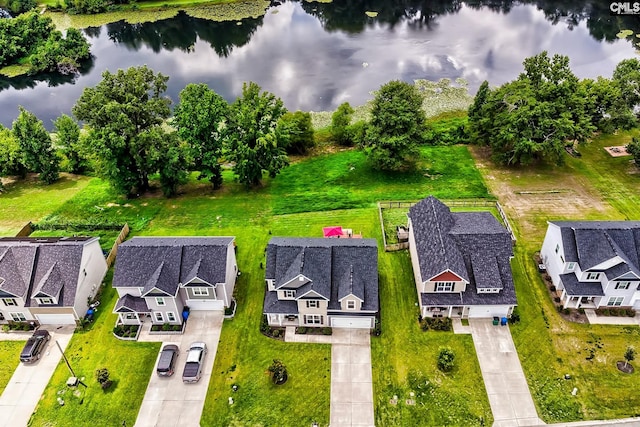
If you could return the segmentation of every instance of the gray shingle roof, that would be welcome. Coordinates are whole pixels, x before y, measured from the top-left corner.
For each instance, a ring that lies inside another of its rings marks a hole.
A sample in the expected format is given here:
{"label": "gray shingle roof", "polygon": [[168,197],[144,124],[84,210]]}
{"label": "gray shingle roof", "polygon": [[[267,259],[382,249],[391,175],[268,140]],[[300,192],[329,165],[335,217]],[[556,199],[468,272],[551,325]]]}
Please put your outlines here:
{"label": "gray shingle roof", "polygon": [[137,297],[127,294],[120,298],[119,298],[113,311],[115,313],[149,313],[150,311],[147,306],[146,301],[141,297]]}
{"label": "gray shingle roof", "polygon": [[628,266],[631,271],[640,275],[640,221],[552,221],[551,224],[561,227],[561,232],[566,261],[578,262],[583,272],[617,256],[619,256]]}
{"label": "gray shingle roof", "polygon": [[0,288],[11,293],[26,291],[25,306],[30,307],[40,306],[35,299],[36,295],[58,297],[58,302],[55,306],[73,306],[79,278],[82,255],[85,245],[99,239],[94,237],[51,238],[0,238],[0,252],[5,254],[0,263],[0,277],[3,272],[12,277],[11,282],[6,281]]}
{"label": "gray shingle roof", "polygon": [[[450,300],[462,305],[507,304],[516,304],[514,285],[509,261],[513,254],[512,240],[509,233],[490,212],[451,212],[449,208],[433,196],[429,196],[412,207],[409,214],[416,243],[416,248],[422,279],[426,281],[447,269],[468,281],[465,292],[451,297],[446,294],[421,294],[422,305],[452,305],[445,302]],[[501,288],[499,293],[478,293],[477,288]]]}
{"label": "gray shingle roof", "polygon": [[[282,238],[276,237],[271,239],[267,247],[265,277],[274,280],[276,289],[301,273],[312,281],[298,287],[297,296],[312,290],[329,300],[328,310],[340,308],[339,299],[351,293],[364,301],[362,310],[378,311],[377,242],[373,239],[336,239],[314,238]],[[276,292],[266,290],[264,313],[297,313],[297,303],[293,301],[278,301]],[[293,288],[293,286],[287,286],[283,288]]]}
{"label": "gray shingle roof", "polygon": [[604,295],[601,283],[599,282],[579,282],[574,272],[560,275],[560,278],[565,288],[567,294],[573,296],[602,296]]}
{"label": "gray shingle roof", "polygon": [[118,246],[113,283],[113,287],[143,287],[142,295],[175,295],[180,284],[192,280],[196,277],[212,284],[225,283],[227,252],[227,248],[233,241],[234,237],[135,237]]}

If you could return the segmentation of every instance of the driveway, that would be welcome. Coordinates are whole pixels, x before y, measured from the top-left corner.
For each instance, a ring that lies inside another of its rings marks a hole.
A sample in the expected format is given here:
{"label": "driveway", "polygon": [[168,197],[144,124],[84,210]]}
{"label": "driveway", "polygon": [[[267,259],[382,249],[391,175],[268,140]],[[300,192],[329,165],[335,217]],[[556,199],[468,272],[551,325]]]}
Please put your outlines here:
{"label": "driveway", "polygon": [[539,419],[508,326],[494,326],[491,319],[470,319],[468,324],[471,328],[472,336],[494,419],[494,426],[506,427],[543,425],[544,423]]}
{"label": "driveway", "polygon": [[[172,377],[159,377],[155,372],[155,364],[135,425],[137,427],[157,426],[168,427],[176,426],[185,427],[199,426],[212,370],[216,354],[223,321],[223,312],[205,311],[192,311],[183,335],[147,335],[138,339],[148,341],[159,341],[178,345],[180,349],[179,357],[176,363],[176,370]],[[206,343],[208,351],[205,357],[201,379],[196,384],[184,384],[181,377],[189,345],[196,341],[202,341]]]}
{"label": "driveway", "polygon": [[361,426],[374,426],[374,415],[371,358],[370,341],[370,331],[365,329],[350,329],[334,328],[331,338],[332,345],[331,370],[330,427]]}
{"label": "driveway", "polygon": [[[0,427],[26,426],[41,397],[43,392],[50,380],[56,367],[61,359],[61,354],[55,345],[56,340],[64,351],[66,348],[73,334],[75,327],[67,325],[58,327],[48,325],[41,329],[47,329],[51,334],[51,339],[43,351],[40,360],[32,364],[19,364],[0,398]],[[29,335],[22,337],[27,340]],[[18,358],[19,354],[14,355]]]}

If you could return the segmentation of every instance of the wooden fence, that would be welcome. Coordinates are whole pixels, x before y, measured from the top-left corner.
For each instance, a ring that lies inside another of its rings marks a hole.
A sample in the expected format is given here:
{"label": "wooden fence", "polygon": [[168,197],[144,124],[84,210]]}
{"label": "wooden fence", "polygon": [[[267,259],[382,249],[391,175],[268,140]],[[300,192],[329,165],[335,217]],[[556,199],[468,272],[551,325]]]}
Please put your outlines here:
{"label": "wooden fence", "polygon": [[29,222],[23,226],[21,230],[17,233],[15,237],[27,237],[32,234],[33,231],[32,222]]}
{"label": "wooden fence", "polygon": [[117,250],[120,243],[122,243],[130,231],[127,223],[125,223],[114,243],[107,257],[106,262],[109,269],[114,261],[117,254]]}
{"label": "wooden fence", "polygon": [[[481,207],[496,208],[506,228],[510,234],[514,246],[516,242],[515,235],[508,219],[502,207],[497,200],[477,199],[442,199],[441,202],[450,207]],[[388,244],[386,240],[383,213],[383,209],[408,209],[419,202],[407,201],[380,201],[378,204],[379,217],[385,251],[396,251],[409,248],[408,242],[392,244]]]}

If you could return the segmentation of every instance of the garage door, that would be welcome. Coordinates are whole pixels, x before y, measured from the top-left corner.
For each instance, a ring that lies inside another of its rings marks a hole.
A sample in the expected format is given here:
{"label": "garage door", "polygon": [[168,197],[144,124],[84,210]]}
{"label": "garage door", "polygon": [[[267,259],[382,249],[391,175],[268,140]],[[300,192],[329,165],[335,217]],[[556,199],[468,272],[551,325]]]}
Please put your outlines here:
{"label": "garage door", "polygon": [[213,310],[224,310],[224,302],[221,300],[187,300],[185,304],[192,310],[198,311]]}
{"label": "garage door", "polygon": [[469,306],[468,318],[491,318],[495,316],[502,317],[506,317],[510,306]]}
{"label": "garage door", "polygon": [[36,314],[35,316],[38,321],[42,324],[52,325],[75,324],[76,322],[74,316],[71,314]]}
{"label": "garage door", "polygon": [[373,318],[369,317],[331,317],[331,326],[338,328],[366,328],[368,329],[373,327]]}

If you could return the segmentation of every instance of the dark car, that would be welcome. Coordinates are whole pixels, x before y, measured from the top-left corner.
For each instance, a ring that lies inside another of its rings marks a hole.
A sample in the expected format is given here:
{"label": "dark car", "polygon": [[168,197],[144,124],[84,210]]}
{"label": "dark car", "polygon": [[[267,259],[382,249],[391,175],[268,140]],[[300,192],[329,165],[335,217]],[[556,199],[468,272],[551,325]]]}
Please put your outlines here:
{"label": "dark car", "polygon": [[47,343],[50,339],[50,333],[46,330],[36,330],[33,334],[27,341],[20,355],[20,360],[25,363],[29,363],[34,362],[39,359],[41,354]]}
{"label": "dark car", "polygon": [[204,355],[205,355],[207,351],[205,342],[193,342],[190,347],[184,369],[182,378],[184,383],[194,383],[199,381],[202,372]]}
{"label": "dark car", "polygon": [[169,376],[173,375],[176,361],[178,357],[179,353],[179,346],[171,344],[167,344],[162,348],[158,362],[156,370],[157,374],[161,376]]}

